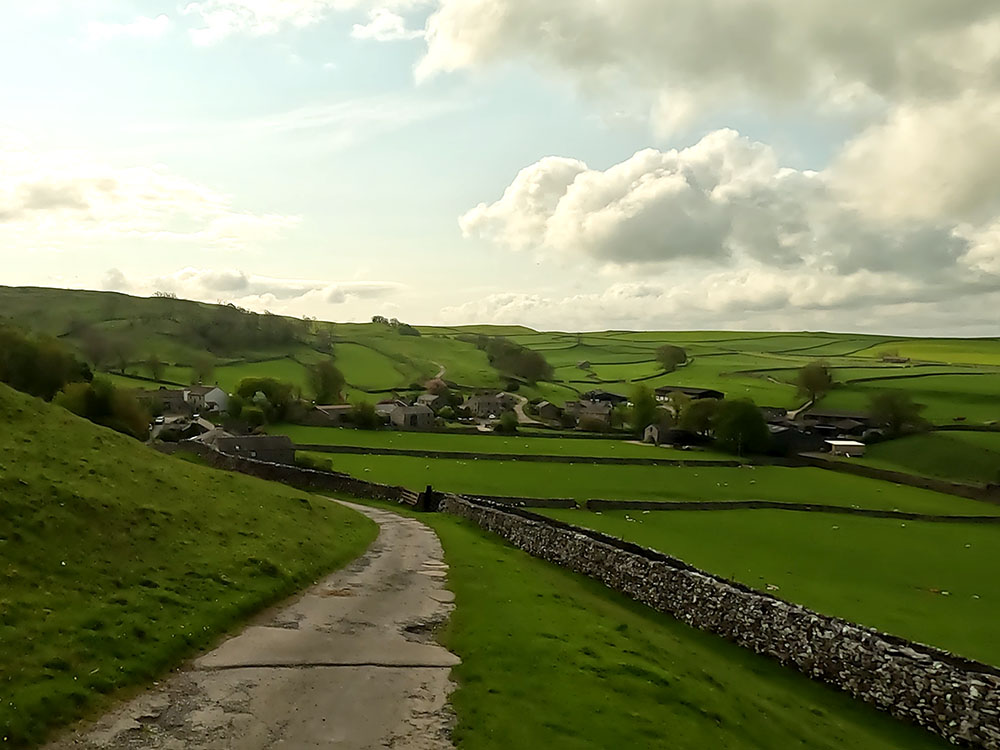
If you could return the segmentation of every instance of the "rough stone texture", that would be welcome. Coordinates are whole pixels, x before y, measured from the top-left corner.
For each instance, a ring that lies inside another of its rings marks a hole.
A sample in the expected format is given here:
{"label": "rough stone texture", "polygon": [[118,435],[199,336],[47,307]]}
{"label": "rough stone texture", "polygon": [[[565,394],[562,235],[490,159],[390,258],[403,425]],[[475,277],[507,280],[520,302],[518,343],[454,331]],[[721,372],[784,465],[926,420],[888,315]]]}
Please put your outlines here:
{"label": "rough stone texture", "polygon": [[263,479],[280,482],[306,490],[349,494],[357,497],[398,502],[406,491],[405,488],[364,481],[343,473],[314,470],[291,465],[272,463],[220,453],[207,446],[197,443],[180,443],[178,449],[198,454],[215,468],[247,474]]}
{"label": "rough stone texture", "polygon": [[832,617],[825,616],[698,570],[678,560],[605,535],[485,501],[445,495],[439,510],[463,517],[500,536],[530,554],[588,576],[640,602],[694,626],[719,635],[743,647],[778,660],[897,717],[932,730],[954,744],[990,750],[1000,750],[1000,670]]}

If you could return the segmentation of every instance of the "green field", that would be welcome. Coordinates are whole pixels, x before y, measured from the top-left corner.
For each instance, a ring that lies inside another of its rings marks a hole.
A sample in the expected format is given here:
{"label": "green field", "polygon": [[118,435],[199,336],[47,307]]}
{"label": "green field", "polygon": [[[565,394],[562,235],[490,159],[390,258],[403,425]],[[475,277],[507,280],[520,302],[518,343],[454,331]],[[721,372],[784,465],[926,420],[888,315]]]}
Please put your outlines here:
{"label": "green field", "polygon": [[947,747],[942,739],[893,719],[789,669],[628,600],[583,577],[531,557],[457,518],[425,513],[418,518],[432,526],[442,540],[457,607],[439,639],[463,661],[452,673],[459,686],[450,699],[457,715],[454,743],[464,750],[499,750],[503,748],[548,748],[598,750],[615,747],[660,750],[702,750],[707,747],[734,750],[784,750],[788,748],[893,750]]}
{"label": "green field", "polygon": [[376,535],[375,525],[360,515],[280,485],[213,470],[162,455],[130,439],[80,419],[63,410],[0,386],[0,652],[0,727],[4,747],[22,747],[40,741],[47,732],[98,708],[118,689],[147,682],[210,643],[249,614],[358,556]]}
{"label": "green field", "polygon": [[487,454],[523,454],[565,456],[698,460],[732,460],[732,456],[705,449],[694,449],[687,451],[617,440],[562,438],[514,437],[489,434],[482,435],[358,430],[347,428],[314,427],[291,425],[280,425],[270,429],[271,433],[288,435],[298,444],[355,446],[369,448],[388,448],[433,451],[468,452]]}
{"label": "green field", "polygon": [[765,591],[768,584],[779,587],[773,594],[820,611],[1000,666],[1000,642],[996,640],[995,623],[1000,615],[1000,567],[995,551],[1000,543],[1000,526],[911,522],[823,514],[774,511],[661,512],[602,512],[545,510],[544,514],[578,525],[589,527],[666,553],[708,571]]}
{"label": "green field", "polygon": [[[329,354],[323,342],[332,343],[335,359],[348,380],[345,395],[350,401],[373,400],[386,391],[412,391],[442,370],[446,380],[465,392],[506,387],[510,379],[492,367],[484,353],[462,337],[501,334],[542,353],[555,370],[551,381],[520,385],[519,393],[530,399],[545,399],[560,405],[595,386],[627,395],[639,383],[654,388],[668,384],[719,389],[730,398],[750,398],[762,406],[797,408],[805,402],[794,386],[798,367],[823,359],[834,369],[834,379],[843,384],[824,398],[823,407],[864,411],[880,389],[904,390],[926,406],[925,416],[938,425],[959,422],[982,424],[1000,420],[1000,339],[920,339],[817,332],[615,331],[585,333],[538,332],[519,326],[419,327],[423,336],[403,336],[385,325],[318,323],[262,315],[262,325],[283,321],[295,332],[284,344],[265,341],[240,346],[199,344],[192,331],[210,330],[219,307],[173,299],[144,299],[103,292],[0,287],[0,310],[16,324],[61,337],[64,342],[85,351],[86,330],[132,343],[127,372],[148,375],[142,363],[153,353],[168,364],[165,379],[185,383],[191,379],[191,363],[207,355],[216,359],[216,380],[230,390],[246,376],[274,376],[306,388],[305,366]],[[671,373],[663,373],[656,361],[656,348],[667,343],[686,347],[690,362]],[[904,366],[879,361],[888,354],[911,358]],[[929,378],[892,377],[932,371],[940,374]],[[880,377],[873,382],[852,382],[860,377]],[[191,320],[202,322],[192,330]],[[588,369],[576,367],[586,360]]]}
{"label": "green field", "polygon": [[887,469],[963,482],[980,483],[1000,483],[1000,432],[949,432],[928,433],[911,436],[870,446],[863,463]]}
{"label": "green field", "polygon": [[419,489],[429,484],[439,490],[459,493],[585,500],[595,498],[629,500],[763,500],[812,503],[925,513],[967,515],[1000,515],[1000,506],[816,468],[754,467],[665,467],[598,465],[582,461],[570,465],[491,460],[461,460],[391,456],[306,453],[312,457],[332,461],[333,468],[367,480]]}

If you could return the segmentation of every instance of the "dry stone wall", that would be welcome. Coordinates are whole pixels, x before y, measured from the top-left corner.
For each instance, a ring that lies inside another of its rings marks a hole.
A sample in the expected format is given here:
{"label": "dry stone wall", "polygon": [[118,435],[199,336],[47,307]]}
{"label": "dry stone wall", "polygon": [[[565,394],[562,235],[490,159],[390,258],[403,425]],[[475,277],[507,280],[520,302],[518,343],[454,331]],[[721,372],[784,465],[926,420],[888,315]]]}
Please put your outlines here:
{"label": "dry stone wall", "polygon": [[1000,670],[812,611],[703,572],[675,559],[614,538],[490,502],[445,495],[438,509],[467,519],[500,536],[530,554],[588,576],[648,606],[801,671],[897,717],[932,730],[954,744],[989,750],[1000,750]]}

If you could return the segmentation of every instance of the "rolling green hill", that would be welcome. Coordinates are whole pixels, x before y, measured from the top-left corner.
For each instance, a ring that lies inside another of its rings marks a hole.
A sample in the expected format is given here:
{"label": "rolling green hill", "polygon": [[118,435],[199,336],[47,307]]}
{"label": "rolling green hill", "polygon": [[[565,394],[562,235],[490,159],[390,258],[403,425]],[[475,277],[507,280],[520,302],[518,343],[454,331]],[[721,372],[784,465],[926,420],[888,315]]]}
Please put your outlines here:
{"label": "rolling green hill", "polygon": [[0,696],[0,729],[4,747],[20,747],[40,741],[48,731],[97,708],[109,693],[150,679],[211,642],[245,616],[358,556],[376,535],[375,525],[357,513],[279,485],[216,471],[158,453],[132,440],[0,384]]}
{"label": "rolling green hill", "polygon": [[[421,336],[405,336],[383,324],[331,323],[253,314],[224,306],[161,298],[143,299],[115,293],[32,288],[0,287],[0,314],[17,324],[60,337],[93,363],[98,354],[100,369],[121,371],[117,382],[143,385],[151,373],[144,363],[154,356],[167,364],[161,382],[190,383],[193,365],[207,358],[215,363],[212,380],[229,389],[247,375],[274,376],[299,385],[308,397],[307,365],[332,354],[347,380],[347,400],[375,400],[392,391],[412,391],[437,374],[464,390],[508,387],[511,377],[496,370],[476,343],[477,336],[501,336],[542,354],[555,371],[550,381],[520,385],[519,393],[530,399],[545,399],[561,404],[597,387],[626,394],[639,383],[652,388],[669,384],[721,389],[730,398],[749,397],[761,405],[795,408],[805,403],[793,384],[798,367],[818,359],[830,364],[837,384],[824,403],[828,408],[863,409],[878,389],[905,390],[926,407],[925,415],[937,424],[1000,422],[1000,339],[923,339],[838,333],[681,331],[663,332],[610,331],[585,333],[539,332],[520,326],[419,326]],[[689,362],[667,374],[656,361],[656,348],[667,343],[685,347]]]}

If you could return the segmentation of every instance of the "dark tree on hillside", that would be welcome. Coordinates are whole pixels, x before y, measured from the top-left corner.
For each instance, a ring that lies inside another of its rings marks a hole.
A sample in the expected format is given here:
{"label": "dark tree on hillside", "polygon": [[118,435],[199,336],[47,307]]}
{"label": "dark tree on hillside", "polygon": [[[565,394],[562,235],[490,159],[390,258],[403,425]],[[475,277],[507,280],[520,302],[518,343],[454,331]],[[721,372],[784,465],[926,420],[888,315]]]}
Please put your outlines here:
{"label": "dark tree on hillside", "polygon": [[667,372],[672,372],[679,366],[687,361],[687,353],[683,348],[673,345],[668,344],[662,346],[657,349],[656,354],[657,360]]}
{"label": "dark tree on hillside", "polygon": [[826,363],[818,361],[809,363],[800,369],[797,376],[797,384],[799,393],[806,396],[814,402],[826,395],[833,387],[833,378]]}
{"label": "dark tree on hillside", "polygon": [[362,401],[353,405],[350,414],[350,419],[353,424],[360,429],[373,430],[378,428],[381,423],[381,419],[373,404],[367,401]]}
{"label": "dark tree on hillside", "polygon": [[133,343],[127,335],[121,333],[111,338],[111,348],[112,362],[119,373],[124,375],[134,350]]}
{"label": "dark tree on hillside", "polygon": [[196,355],[192,364],[192,369],[191,378],[192,384],[205,384],[209,383],[213,380],[215,367],[215,362],[213,357],[206,353]]}
{"label": "dark tree on hillside", "polygon": [[631,410],[629,419],[632,429],[637,433],[642,433],[646,427],[659,421],[659,404],[653,392],[647,387],[640,385],[635,388],[631,395]]}
{"label": "dark tree on hillside", "polygon": [[81,334],[80,348],[84,355],[93,366],[95,370],[100,370],[109,362],[112,354],[112,348],[110,340],[100,331],[92,327],[86,327]]}
{"label": "dark tree on hillside", "polygon": [[894,436],[926,429],[928,422],[920,415],[926,406],[914,402],[910,395],[902,391],[880,391],[872,396],[870,400],[870,411],[873,421],[879,426],[885,429],[889,434]]}
{"label": "dark tree on hillside", "polygon": [[85,364],[77,360],[58,340],[30,337],[18,330],[0,325],[0,380],[17,390],[49,400],[70,382],[89,382],[92,378],[90,370]]}
{"label": "dark tree on hillside", "polygon": [[688,402],[681,412],[679,420],[679,425],[681,429],[701,435],[708,435],[713,431],[714,419],[719,408],[720,402],[714,399],[701,399]]}
{"label": "dark tree on hillside", "polygon": [[155,353],[150,355],[145,364],[148,371],[153,380],[159,381],[162,380],[166,369],[166,365]]}
{"label": "dark tree on hillside", "polygon": [[761,411],[752,401],[748,400],[723,401],[719,404],[713,420],[713,427],[716,443],[722,449],[739,456],[766,452],[770,442],[770,434]]}
{"label": "dark tree on hillside", "polygon": [[335,365],[332,360],[324,360],[310,366],[308,371],[309,383],[315,395],[317,403],[326,404],[339,403],[341,399],[341,393],[345,384],[345,379],[342,373]]}

